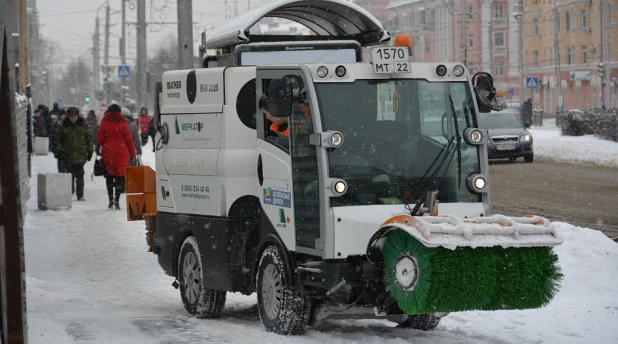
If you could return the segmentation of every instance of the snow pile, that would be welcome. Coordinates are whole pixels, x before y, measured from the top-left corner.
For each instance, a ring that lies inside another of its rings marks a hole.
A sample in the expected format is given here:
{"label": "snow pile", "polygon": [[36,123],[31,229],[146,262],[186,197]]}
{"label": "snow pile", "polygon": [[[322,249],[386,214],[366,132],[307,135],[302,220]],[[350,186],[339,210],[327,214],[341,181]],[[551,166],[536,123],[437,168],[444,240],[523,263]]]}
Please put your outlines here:
{"label": "snow pile", "polygon": [[592,135],[576,136],[562,136],[559,128],[555,127],[555,120],[546,120],[543,127],[530,129],[534,140],[533,145],[535,159],[539,160],[569,163],[587,165],[594,165],[610,167],[618,167],[618,142],[609,141],[598,138]]}
{"label": "snow pile", "polygon": [[[565,223],[554,223],[566,242],[556,248],[565,277],[560,292],[548,307],[535,310],[491,312],[466,312],[451,314],[443,319],[436,331],[426,332],[393,328],[394,324],[386,321],[370,320],[328,321],[316,328],[310,328],[305,336],[287,337],[266,332],[259,320],[255,295],[245,296],[229,293],[222,319],[206,320],[193,318],[184,310],[179,292],[170,286],[174,279],[164,274],[155,255],[146,252],[144,222],[126,222],[126,212],[108,210],[104,179],[96,176],[93,181],[87,179],[85,191],[86,202],[74,202],[71,210],[55,211],[38,211],[35,198],[29,200],[25,228],[28,322],[28,339],[31,344],[61,344],[84,343],[92,344],[179,343],[316,343],[377,343],[381,344],[416,343],[434,344],[453,343],[618,343],[618,245],[597,231],[575,227]],[[50,155],[33,157],[32,188],[36,187],[36,174],[56,171],[55,159]],[[144,161],[149,164],[155,161],[150,142],[144,149]],[[90,177],[93,161],[86,164],[86,175]]]}

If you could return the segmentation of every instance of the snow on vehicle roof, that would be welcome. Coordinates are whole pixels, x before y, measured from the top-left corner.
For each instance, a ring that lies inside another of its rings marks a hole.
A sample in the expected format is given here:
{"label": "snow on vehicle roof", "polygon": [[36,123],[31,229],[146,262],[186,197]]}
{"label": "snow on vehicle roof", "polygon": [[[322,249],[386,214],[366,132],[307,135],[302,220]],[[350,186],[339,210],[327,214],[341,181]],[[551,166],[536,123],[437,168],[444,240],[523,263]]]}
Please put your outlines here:
{"label": "snow on vehicle roof", "polygon": [[318,36],[326,36],[342,38],[347,37],[353,38],[364,46],[382,43],[390,40],[390,35],[376,18],[364,9],[350,2],[339,0],[282,0],[248,12],[232,20],[218,28],[205,44],[208,49],[215,49],[251,42],[250,28],[264,18],[283,18],[303,25],[311,30]]}

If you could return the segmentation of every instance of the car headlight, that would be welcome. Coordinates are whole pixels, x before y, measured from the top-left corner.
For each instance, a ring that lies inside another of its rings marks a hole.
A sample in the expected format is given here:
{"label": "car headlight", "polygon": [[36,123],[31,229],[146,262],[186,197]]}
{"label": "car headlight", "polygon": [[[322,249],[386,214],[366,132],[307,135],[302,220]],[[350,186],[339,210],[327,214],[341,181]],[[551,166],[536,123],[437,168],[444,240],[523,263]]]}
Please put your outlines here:
{"label": "car headlight", "polygon": [[530,134],[526,134],[526,135],[521,136],[521,141],[524,142],[529,142],[533,139],[532,138]]}

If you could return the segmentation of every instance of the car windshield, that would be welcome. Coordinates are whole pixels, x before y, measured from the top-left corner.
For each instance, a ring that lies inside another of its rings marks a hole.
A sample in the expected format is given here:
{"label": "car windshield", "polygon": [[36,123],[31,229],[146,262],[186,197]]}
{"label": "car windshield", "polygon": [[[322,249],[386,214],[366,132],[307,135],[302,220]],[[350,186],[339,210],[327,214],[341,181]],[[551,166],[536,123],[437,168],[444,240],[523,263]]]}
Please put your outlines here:
{"label": "car windshield", "polygon": [[484,114],[479,117],[479,127],[486,129],[504,129],[523,128],[523,126],[519,120],[515,115],[507,113],[492,113],[490,114]]}
{"label": "car windshield", "polygon": [[[461,137],[466,127],[475,126],[476,117],[467,82],[433,83],[422,80],[360,80],[344,84],[315,84],[322,118],[323,130],[337,130],[344,134],[344,142],[342,147],[329,152],[330,177],[344,179],[351,186],[344,197],[332,199],[333,205],[362,205],[404,203],[424,196],[425,185],[431,185],[431,190],[439,189],[438,199],[442,202],[480,202],[480,197],[466,189],[465,178],[472,173],[479,173],[478,148],[467,146]],[[457,153],[457,141],[461,142],[461,159]],[[444,162],[439,172],[434,172],[444,157]],[[458,119],[455,126],[454,113]],[[429,178],[433,173],[436,178]]]}

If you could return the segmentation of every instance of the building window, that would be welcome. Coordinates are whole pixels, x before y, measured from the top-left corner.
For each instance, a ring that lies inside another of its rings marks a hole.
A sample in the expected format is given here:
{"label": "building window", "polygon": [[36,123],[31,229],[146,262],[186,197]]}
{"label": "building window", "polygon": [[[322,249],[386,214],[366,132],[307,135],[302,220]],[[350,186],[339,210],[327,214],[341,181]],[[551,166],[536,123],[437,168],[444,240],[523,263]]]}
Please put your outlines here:
{"label": "building window", "polygon": [[587,54],[587,48],[584,44],[584,46],[581,46],[582,54],[582,64],[584,64],[588,63]]}
{"label": "building window", "polygon": [[409,28],[413,28],[414,26],[414,16],[415,15],[411,14],[407,17],[407,27]]}
{"label": "building window", "polygon": [[539,66],[539,54],[538,50],[535,50],[533,55],[533,59],[534,67],[538,68]]}
{"label": "building window", "polygon": [[426,24],[426,15],[425,10],[421,10],[423,11],[420,11],[420,16],[421,24]]}
{"label": "building window", "polygon": [[501,61],[496,61],[495,64],[495,74],[498,75],[504,75],[503,64],[503,62]]}
{"label": "building window", "polygon": [[497,18],[503,18],[504,15],[504,11],[503,4],[495,4],[494,7],[494,17]]}
{"label": "building window", "polygon": [[586,28],[587,26],[587,14],[586,10],[582,10],[581,13],[581,24],[582,28]]}
{"label": "building window", "polygon": [[566,63],[567,65],[571,65],[572,63],[572,57],[571,53],[572,51],[570,47],[567,47],[566,50]]}
{"label": "building window", "polygon": [[468,62],[468,67],[470,75],[474,75],[474,62]]}
{"label": "building window", "polygon": [[468,7],[468,19],[470,20],[474,19],[473,18],[474,7],[471,5],[468,6]]}
{"label": "building window", "polygon": [[427,40],[424,41],[425,52],[429,52],[430,50],[430,46]]}
{"label": "building window", "polygon": [[534,26],[533,27],[533,35],[539,35],[539,31],[538,18],[534,18],[533,21]]}
{"label": "building window", "polygon": [[502,32],[496,32],[498,33],[494,33],[494,46],[504,46],[505,44],[504,33]]}
{"label": "building window", "polygon": [[468,35],[468,48],[474,48],[474,35]]}
{"label": "building window", "polygon": [[567,12],[566,15],[565,19],[566,31],[569,31],[571,26],[571,18],[570,13]]}

